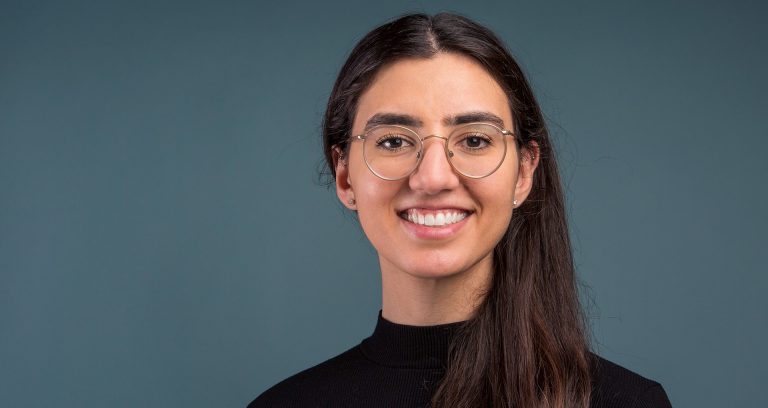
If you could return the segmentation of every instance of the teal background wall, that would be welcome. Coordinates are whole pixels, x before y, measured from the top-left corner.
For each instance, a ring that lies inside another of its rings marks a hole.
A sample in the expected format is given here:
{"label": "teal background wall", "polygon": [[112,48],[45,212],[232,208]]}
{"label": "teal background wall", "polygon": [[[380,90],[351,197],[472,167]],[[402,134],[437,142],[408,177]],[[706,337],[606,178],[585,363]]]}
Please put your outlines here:
{"label": "teal background wall", "polygon": [[564,172],[575,253],[597,349],[608,358],[663,383],[675,407],[767,407],[768,281],[765,267],[768,134],[766,124],[768,9],[763,1],[622,2],[421,1],[245,2],[73,2],[1,1],[0,6],[0,407],[242,407],[266,388],[288,376],[346,350],[371,333],[381,301],[376,256],[355,221],[318,182],[319,129],[323,108],[336,74],[354,43],[372,27],[407,11],[459,11],[492,28],[504,39],[526,70],[548,118]]}

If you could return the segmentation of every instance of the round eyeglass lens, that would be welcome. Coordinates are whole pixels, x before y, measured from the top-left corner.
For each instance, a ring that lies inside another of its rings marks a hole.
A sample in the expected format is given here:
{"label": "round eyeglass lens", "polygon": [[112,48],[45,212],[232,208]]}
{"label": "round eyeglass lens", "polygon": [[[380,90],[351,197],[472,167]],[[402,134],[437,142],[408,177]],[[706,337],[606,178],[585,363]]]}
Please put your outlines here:
{"label": "round eyeglass lens", "polygon": [[405,177],[411,173],[418,164],[421,142],[417,134],[407,128],[396,126],[381,126],[372,129],[367,133],[363,145],[363,150],[365,161],[371,171],[378,176],[385,179],[396,180]]}
{"label": "round eyeglass lens", "polygon": [[448,155],[455,169],[467,177],[478,178],[488,176],[500,167],[506,153],[506,144],[505,135],[496,127],[486,124],[472,124],[456,129],[448,138]]}

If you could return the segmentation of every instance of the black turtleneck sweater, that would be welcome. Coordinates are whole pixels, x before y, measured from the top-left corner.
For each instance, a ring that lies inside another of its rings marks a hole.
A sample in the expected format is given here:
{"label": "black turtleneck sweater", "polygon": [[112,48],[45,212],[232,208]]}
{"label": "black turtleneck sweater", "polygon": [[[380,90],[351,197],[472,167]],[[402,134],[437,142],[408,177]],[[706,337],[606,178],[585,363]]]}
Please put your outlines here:
{"label": "black turtleneck sweater", "polygon": [[[431,397],[444,373],[444,367],[448,360],[449,343],[462,322],[430,326],[412,326],[393,323],[383,318],[380,311],[374,333],[358,345],[337,356],[288,378],[265,391],[250,404],[248,408],[282,407],[291,408],[320,407],[339,408],[345,407],[388,408],[428,407]],[[595,370],[591,408],[659,408],[672,407],[661,385],[595,355]]]}

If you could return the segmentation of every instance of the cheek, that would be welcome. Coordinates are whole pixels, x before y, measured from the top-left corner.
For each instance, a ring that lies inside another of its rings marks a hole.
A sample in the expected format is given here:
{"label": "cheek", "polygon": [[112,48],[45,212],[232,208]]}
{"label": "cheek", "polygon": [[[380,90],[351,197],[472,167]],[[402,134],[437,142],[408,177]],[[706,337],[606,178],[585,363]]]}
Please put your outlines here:
{"label": "cheek", "polygon": [[[358,203],[358,211],[363,213],[366,212],[379,211],[385,207],[390,207],[394,205],[393,203],[398,191],[397,186],[393,186],[394,183],[381,180],[372,175],[369,177],[365,174],[364,177],[359,177],[354,184],[354,189],[355,197]],[[366,173],[369,170],[365,169]]]}
{"label": "cheek", "polygon": [[355,191],[355,197],[357,204],[358,218],[364,231],[369,238],[373,240],[377,236],[384,234],[389,226],[398,221],[395,209],[395,199],[399,191],[398,183],[365,177],[359,179]]}
{"label": "cheek", "polygon": [[489,207],[498,208],[508,208],[510,212],[512,210],[518,176],[517,168],[514,164],[510,165],[504,165],[495,173],[485,179],[480,179],[480,183],[475,186],[476,194],[481,202]]}
{"label": "cheek", "polygon": [[499,240],[507,229],[514,210],[513,204],[516,180],[516,171],[511,174],[505,172],[497,177],[489,176],[487,180],[480,180],[489,182],[475,186],[474,195],[480,206],[480,229],[487,233],[486,238],[490,240]]}
{"label": "cheek", "polygon": [[505,220],[508,221],[511,217],[514,207],[513,203],[514,199],[514,185],[510,183],[506,183],[503,185],[499,185],[497,189],[486,191],[484,195],[480,198],[481,202],[481,208],[486,212],[491,214],[495,220],[500,223]]}

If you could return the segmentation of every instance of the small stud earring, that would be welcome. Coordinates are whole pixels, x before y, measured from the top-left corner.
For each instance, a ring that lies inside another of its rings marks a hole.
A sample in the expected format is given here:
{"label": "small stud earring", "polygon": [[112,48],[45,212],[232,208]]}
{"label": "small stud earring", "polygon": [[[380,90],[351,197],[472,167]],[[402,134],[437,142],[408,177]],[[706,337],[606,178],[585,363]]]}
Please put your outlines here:
{"label": "small stud earring", "polygon": [[348,200],[348,202],[350,205],[354,205],[356,204],[356,200],[353,198],[352,198]]}
{"label": "small stud earring", "polygon": [[514,200],[513,203],[514,206],[517,206],[517,200]]}

